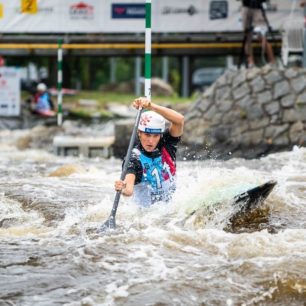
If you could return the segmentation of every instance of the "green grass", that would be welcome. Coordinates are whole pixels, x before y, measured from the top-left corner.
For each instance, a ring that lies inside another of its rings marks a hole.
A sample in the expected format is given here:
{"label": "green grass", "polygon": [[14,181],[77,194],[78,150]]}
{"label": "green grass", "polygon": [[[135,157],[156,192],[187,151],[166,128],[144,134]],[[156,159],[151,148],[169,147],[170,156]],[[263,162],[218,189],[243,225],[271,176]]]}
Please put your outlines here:
{"label": "green grass", "polygon": [[[72,96],[64,96],[63,103],[71,103],[76,102],[81,99],[96,100],[101,107],[106,106],[107,103],[116,103],[128,105],[132,103],[136,96],[131,94],[123,94],[111,92],[89,91],[79,91],[76,95]],[[171,104],[185,103],[193,101],[193,98],[183,98],[175,96],[171,97],[153,96],[152,101],[158,104],[170,103]]]}
{"label": "green grass", "polygon": [[[92,100],[96,100],[100,106],[104,106],[108,103],[116,103],[129,105],[137,96],[130,94],[124,94],[111,92],[91,91],[84,90],[79,92],[75,95],[70,96],[66,95],[63,96],[63,103],[77,103],[81,99]],[[195,97],[183,98],[176,95],[171,97],[161,96],[152,96],[152,101],[158,104],[168,103],[175,104],[182,103],[186,103],[194,101]],[[26,99],[26,98],[30,97],[29,93],[25,92],[22,92],[22,99]],[[52,98],[56,104],[57,98],[58,97],[54,96]]]}
{"label": "green grass", "polygon": [[[131,94],[124,94],[111,92],[91,91],[87,91],[86,90],[77,92],[75,95],[63,95],[63,109],[68,111],[73,116],[81,118],[90,118],[95,115],[100,114],[101,118],[109,119],[113,115],[108,111],[107,106],[110,103],[115,103],[127,105],[131,105],[136,96]],[[177,96],[168,97],[158,96],[154,97],[153,95],[152,100],[153,102],[160,105],[174,105],[193,102],[195,99],[195,97],[186,98],[182,98]],[[84,106],[79,103],[80,100],[92,100],[96,101],[96,106]],[[31,96],[27,93],[22,91],[22,97],[23,101],[24,101]],[[53,95],[52,99],[55,105],[57,105],[57,97]]]}
{"label": "green grass", "polygon": [[106,106],[106,104],[115,102],[117,103],[124,104],[128,104],[132,102],[134,97],[132,95],[111,93],[107,93],[96,91],[79,91],[76,95],[70,96],[64,96],[63,99],[63,103],[76,103],[80,100],[82,99],[89,100],[96,100],[100,107]]}

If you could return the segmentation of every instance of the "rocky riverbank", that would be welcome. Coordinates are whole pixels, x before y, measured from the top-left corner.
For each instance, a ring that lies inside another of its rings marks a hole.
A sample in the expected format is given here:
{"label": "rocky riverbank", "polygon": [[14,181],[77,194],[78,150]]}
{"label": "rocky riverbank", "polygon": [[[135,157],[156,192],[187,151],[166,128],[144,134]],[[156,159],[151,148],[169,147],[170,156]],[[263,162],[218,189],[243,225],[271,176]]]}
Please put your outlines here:
{"label": "rocky riverbank", "polygon": [[299,68],[281,69],[264,66],[266,67],[241,70],[229,70],[214,83],[196,102],[191,105],[186,114],[186,121],[183,141],[184,147],[182,155],[192,158],[205,158],[210,157],[221,158],[238,157],[251,158],[258,157],[272,152],[290,149],[295,145],[300,146],[306,146],[306,70]]}

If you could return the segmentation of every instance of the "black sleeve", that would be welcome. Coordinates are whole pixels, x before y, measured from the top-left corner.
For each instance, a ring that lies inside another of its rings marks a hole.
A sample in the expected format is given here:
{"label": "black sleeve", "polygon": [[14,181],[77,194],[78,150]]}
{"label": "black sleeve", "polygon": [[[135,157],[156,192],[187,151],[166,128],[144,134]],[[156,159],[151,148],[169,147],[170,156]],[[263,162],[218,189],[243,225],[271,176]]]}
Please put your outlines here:
{"label": "black sleeve", "polygon": [[128,164],[127,170],[127,174],[134,174],[136,178],[135,179],[135,184],[139,184],[140,183],[142,179],[142,175],[143,171],[141,163],[139,159],[136,154],[132,153],[131,157]]}
{"label": "black sleeve", "polygon": [[175,137],[171,136],[169,130],[167,129],[164,134],[161,142],[162,146],[164,146],[171,156],[173,160],[176,160],[176,154],[178,145],[181,139],[181,137]]}

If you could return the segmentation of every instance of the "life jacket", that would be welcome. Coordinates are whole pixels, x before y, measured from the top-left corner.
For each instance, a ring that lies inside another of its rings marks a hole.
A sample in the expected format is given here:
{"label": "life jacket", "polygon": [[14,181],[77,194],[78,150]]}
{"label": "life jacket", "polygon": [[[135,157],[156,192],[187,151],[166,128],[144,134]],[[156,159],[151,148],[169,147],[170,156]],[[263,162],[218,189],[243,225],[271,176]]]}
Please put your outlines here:
{"label": "life jacket", "polygon": [[42,94],[37,94],[37,96],[35,98],[36,103],[35,108],[37,111],[44,110],[49,110],[51,109],[49,101],[49,94],[46,92]]}
{"label": "life jacket", "polygon": [[155,157],[148,156],[143,152],[137,148],[132,149],[138,157],[141,163],[143,171],[142,175],[142,179],[140,183],[134,186],[134,199],[139,205],[144,206],[149,206],[155,203],[160,201],[167,202],[171,199],[172,195],[175,190],[176,186],[176,176],[175,178],[176,170],[175,163],[168,152],[165,147],[162,147],[160,154]]}

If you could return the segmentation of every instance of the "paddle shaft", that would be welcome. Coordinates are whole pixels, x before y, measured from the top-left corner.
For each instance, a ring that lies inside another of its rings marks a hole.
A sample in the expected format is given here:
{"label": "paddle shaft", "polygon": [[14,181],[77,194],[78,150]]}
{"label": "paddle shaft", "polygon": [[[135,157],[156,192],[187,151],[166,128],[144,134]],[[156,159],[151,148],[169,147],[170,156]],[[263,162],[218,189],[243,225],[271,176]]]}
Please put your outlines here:
{"label": "paddle shaft", "polygon": [[[134,127],[133,128],[132,136],[131,137],[128,148],[123,167],[122,172],[120,178],[120,180],[124,180],[126,175],[127,170],[129,161],[131,156],[131,154],[135,140],[138,127],[141,115],[142,109],[139,109],[137,113],[137,114]],[[117,210],[121,194],[121,191],[117,191],[115,197],[112,210],[110,216],[111,219],[112,217],[114,221]]]}

